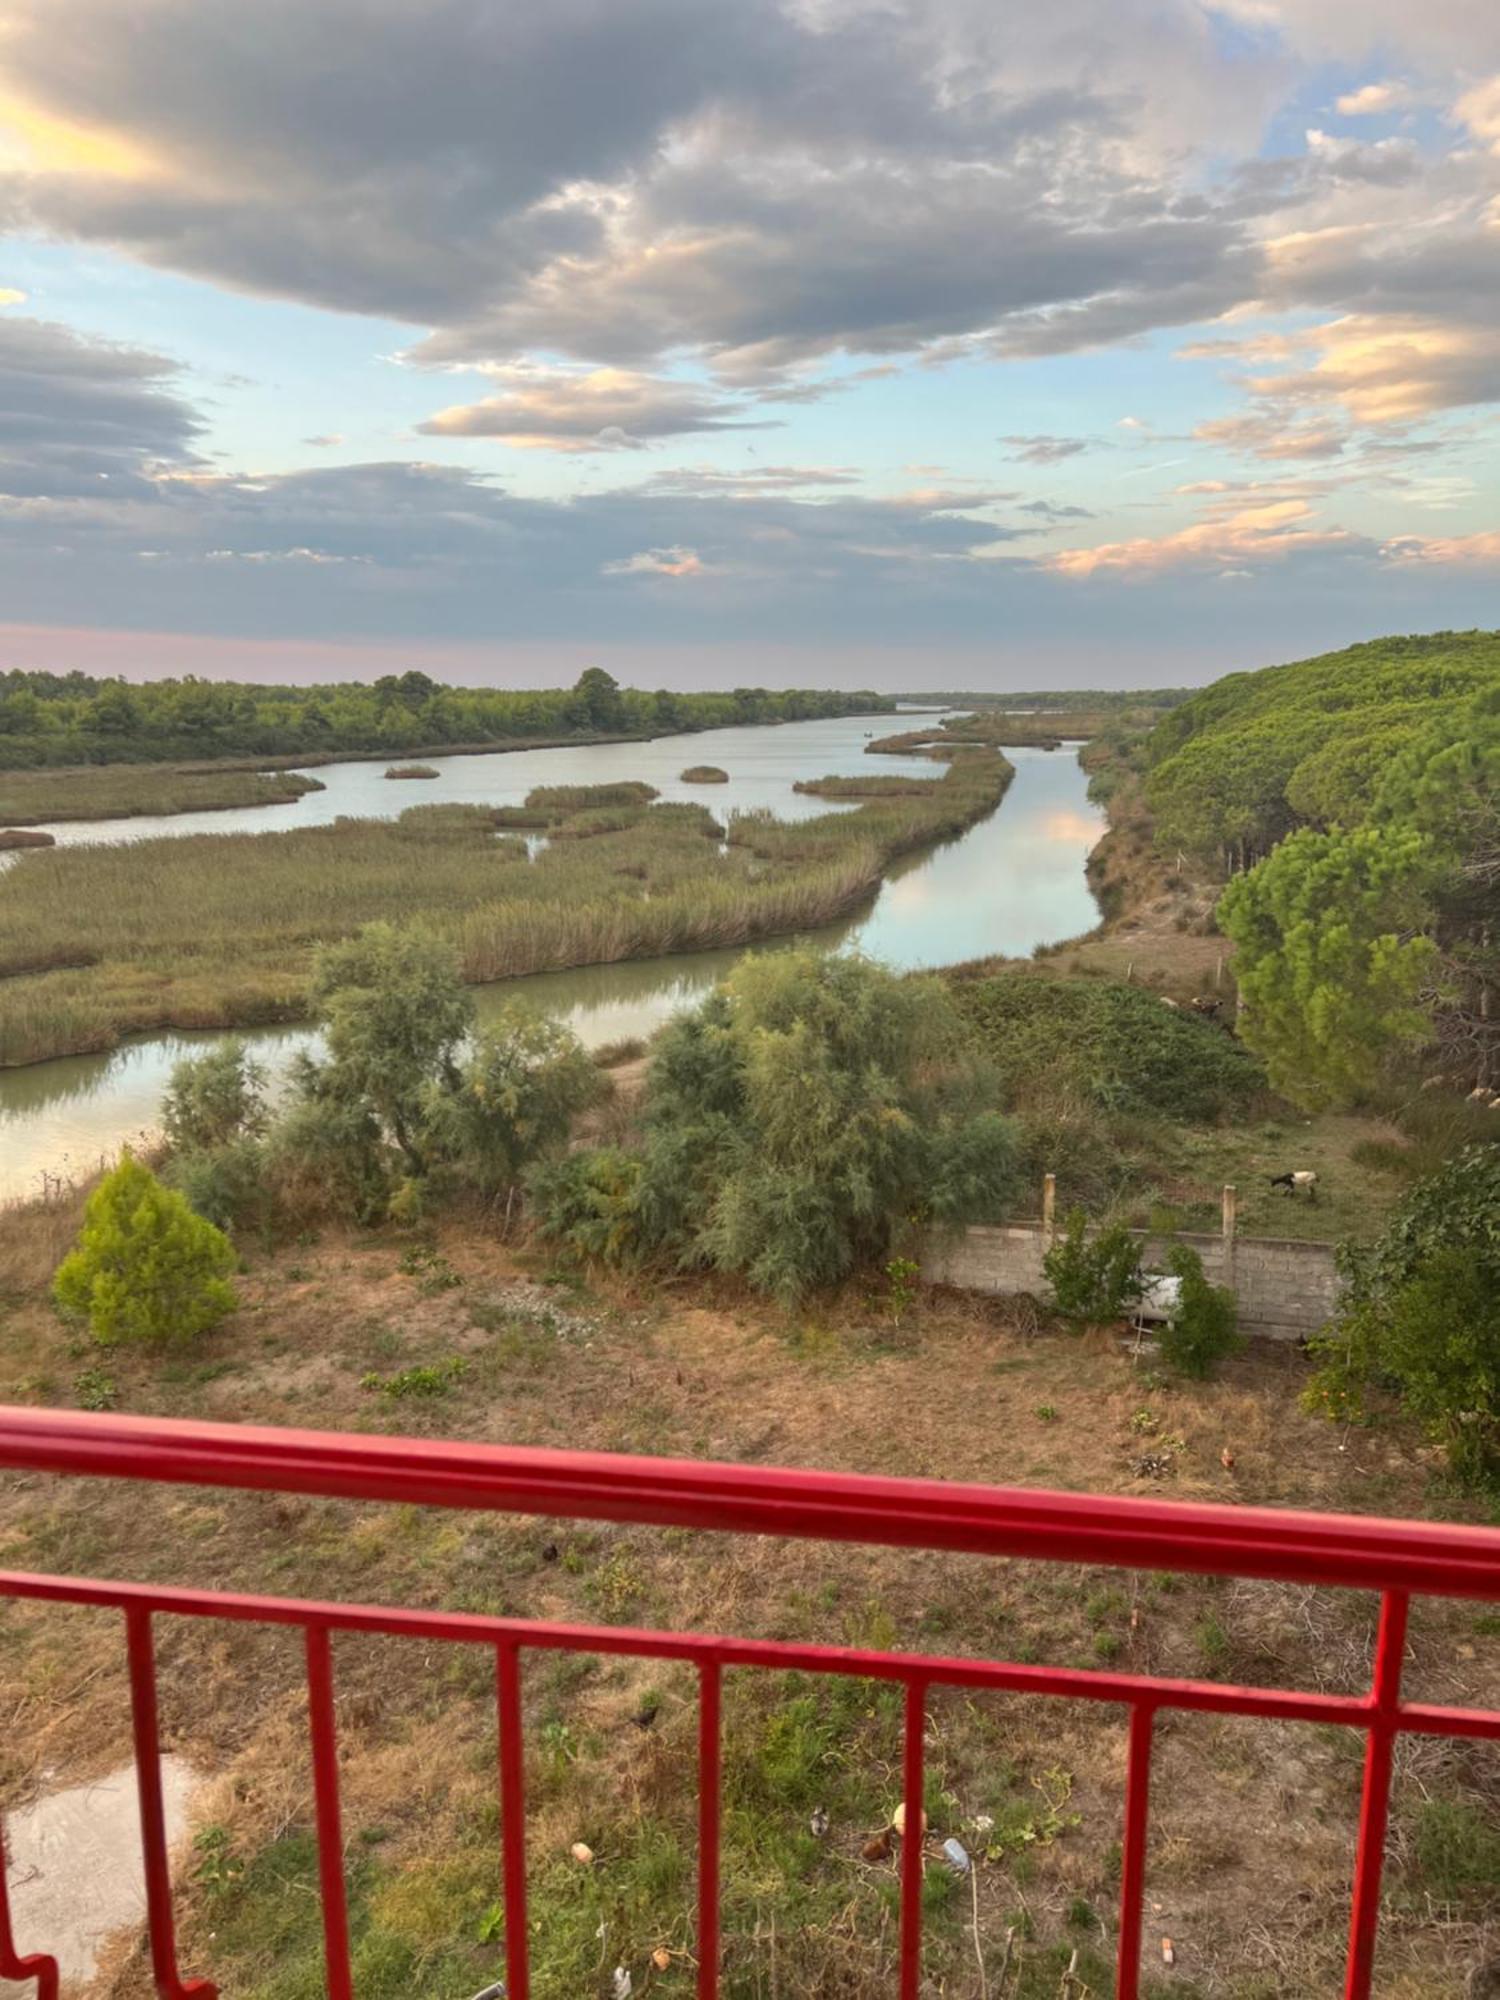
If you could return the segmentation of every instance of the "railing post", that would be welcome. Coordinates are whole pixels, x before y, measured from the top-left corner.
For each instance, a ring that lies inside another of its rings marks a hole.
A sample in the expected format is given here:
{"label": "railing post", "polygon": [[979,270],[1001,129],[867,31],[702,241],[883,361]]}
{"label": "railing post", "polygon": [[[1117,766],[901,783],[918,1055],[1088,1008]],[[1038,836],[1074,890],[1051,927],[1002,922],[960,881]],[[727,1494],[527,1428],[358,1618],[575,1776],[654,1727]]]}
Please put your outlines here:
{"label": "railing post", "polygon": [[1055,1240],[1056,1175],[1048,1171],[1043,1180],[1042,1220],[1044,1233],[1049,1245]]}
{"label": "railing post", "polygon": [[1132,1709],[1129,1731],[1121,1877],[1116,1992],[1117,2000],[1138,2000],[1142,1913],[1149,1817],[1149,1788],[1155,1711],[1149,1703],[1139,1702]]}
{"label": "railing post", "polygon": [[900,2000],[918,2000],[920,1983],[922,1908],[925,1828],[924,1795],[924,1746],[927,1686],[920,1680],[911,1680],[906,1689],[903,1770],[904,1819],[901,1832],[900,1907]]}
{"label": "railing post", "polygon": [[4,1815],[0,1813],[0,1978],[9,1981],[36,1981],[36,2000],[59,2000],[59,1970],[56,1960],[50,1956],[38,1954],[21,1956],[13,1932],[8,1893]]}
{"label": "railing post", "polygon": [[161,1779],[159,1724],[151,1611],[143,1607],[132,1607],[125,1612],[127,1658],[131,1697],[133,1740],[142,1842],[149,1942],[154,1984],[162,2000],[214,2000],[218,1990],[209,1980],[182,1980],[177,1963],[171,1877]]}
{"label": "railing post", "polygon": [[506,1642],[497,1648],[497,1696],[505,1927],[506,1985],[508,2000],[529,2000],[529,1970],[526,1857],[523,1716],[518,1646]]}
{"label": "railing post", "polygon": [[698,1969],[697,2000],[717,2000],[719,1986],[720,1935],[719,1918],[721,1778],[721,1671],[718,1661],[705,1662],[700,1672],[699,1733]]}
{"label": "railing post", "polygon": [[1391,1590],[1382,1597],[1372,1689],[1372,1718],[1368,1737],[1352,1900],[1345,2000],[1368,2000],[1373,1975],[1394,1745],[1409,1604],[1406,1592]]}
{"label": "railing post", "polygon": [[310,1624],[306,1630],[306,1652],[318,1859],[325,1951],[325,1975],[329,2000],[353,2000],[338,1772],[330,1633],[325,1627]]}

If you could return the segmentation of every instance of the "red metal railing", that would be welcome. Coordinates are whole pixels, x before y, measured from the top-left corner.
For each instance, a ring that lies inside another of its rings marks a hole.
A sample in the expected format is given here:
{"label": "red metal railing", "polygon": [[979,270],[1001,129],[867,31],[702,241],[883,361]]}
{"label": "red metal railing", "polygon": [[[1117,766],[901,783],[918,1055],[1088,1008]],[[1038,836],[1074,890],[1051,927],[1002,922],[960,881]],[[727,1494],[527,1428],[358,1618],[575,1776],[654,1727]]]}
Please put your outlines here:
{"label": "red metal railing", "polygon": [[[495,1654],[507,1994],[525,2000],[529,1989],[521,1655],[562,1650],[684,1661],[700,1675],[697,1993],[709,2000],[719,1991],[720,1690],[724,1668],[790,1669],[895,1681],[905,1686],[904,1794],[907,1826],[920,1827],[927,1691],[941,1685],[1110,1703],[1130,1713],[1120,1895],[1117,2000],[1137,2000],[1154,1717],[1165,1709],[1342,1725],[1367,1737],[1350,1921],[1345,2000],[1366,2000],[1372,1980],[1394,1740],[1404,1733],[1500,1740],[1500,1713],[1404,1701],[1400,1691],[1409,1598],[1421,1595],[1500,1600],[1500,1532],[1473,1528],[699,1463],[0,1408],[0,1467],[896,1546],[1373,1589],[1383,1595],[1371,1688],[1358,1697],[917,1654],[307,1601],[0,1572],[0,1595],[116,1609],[123,1614],[129,1666],[152,1963],[158,1993],[172,2000],[216,1990],[179,1974],[162,1800],[152,1618],[158,1613],[293,1626],[304,1632],[328,1995],[352,2000],[340,1813],[332,1648],[337,1631],[409,1636],[487,1647]],[[922,1842],[902,1842],[899,1995],[915,2000],[920,1987]],[[0,1977],[35,1980],[38,2000],[57,2000],[54,1960],[18,1953],[0,1865]]]}

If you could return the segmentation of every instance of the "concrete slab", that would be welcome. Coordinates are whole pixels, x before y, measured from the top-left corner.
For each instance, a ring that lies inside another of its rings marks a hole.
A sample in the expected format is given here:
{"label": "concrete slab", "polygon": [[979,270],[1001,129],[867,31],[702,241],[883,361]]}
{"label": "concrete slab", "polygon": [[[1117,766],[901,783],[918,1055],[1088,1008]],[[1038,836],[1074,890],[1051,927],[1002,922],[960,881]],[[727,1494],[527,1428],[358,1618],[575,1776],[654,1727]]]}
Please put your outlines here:
{"label": "concrete slab", "polygon": [[[103,1945],[117,1932],[144,1924],[145,1899],[134,1763],[127,1764],[102,1779],[55,1792],[6,1815],[9,1895],[16,1941],[22,1953],[50,1952],[59,1962],[65,2000],[82,1995],[93,1977]],[[169,1844],[177,1851],[185,1838],[190,1805],[203,1780],[183,1758],[169,1755],[162,1758],[162,1787]],[[31,2000],[33,1985],[0,1980],[0,2000]]]}

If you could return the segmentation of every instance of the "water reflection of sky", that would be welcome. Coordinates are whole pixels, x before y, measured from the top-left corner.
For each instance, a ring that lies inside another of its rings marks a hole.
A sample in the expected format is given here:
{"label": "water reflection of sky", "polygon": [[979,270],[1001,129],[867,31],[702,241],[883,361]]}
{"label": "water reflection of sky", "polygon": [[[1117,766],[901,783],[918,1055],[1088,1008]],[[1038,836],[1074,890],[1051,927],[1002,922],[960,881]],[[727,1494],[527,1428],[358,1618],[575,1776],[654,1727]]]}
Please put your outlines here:
{"label": "water reflection of sky", "polygon": [[[828,948],[851,944],[901,969],[929,967],[992,954],[1028,955],[1036,944],[1076,935],[1098,920],[1082,865],[1103,824],[1086,799],[1086,778],[1071,754],[1013,750],[1017,776],[1001,809],[954,842],[899,862],[866,909],[813,935]],[[0,1073],[0,1199],[35,1191],[44,1172],[88,1173],[102,1155],[155,1126],[170,1070],[183,1055],[220,1039],[209,1032],[169,1034],[134,1042],[106,1055],[71,1058]],[[742,955],[732,949],[547,974],[475,992],[481,1021],[517,996],[568,1020],[590,1046],[651,1033],[664,1018],[701,997]],[[782,785],[821,769],[865,769],[863,742],[844,722],[846,752],[838,759],[827,723],[719,734],[777,738],[761,748],[760,783]],[[316,1045],[307,1029],[278,1029],[245,1036],[272,1074],[283,1073],[294,1050]],[[537,751],[506,761],[511,798],[543,781],[529,760],[554,754]],[[676,769],[686,760],[678,741],[669,745]],[[759,949],[779,949],[800,939],[769,941]],[[901,768],[907,760],[880,760],[880,770]],[[644,745],[603,746],[639,754]]]}
{"label": "water reflection of sky", "polygon": [[[515,806],[538,785],[589,784],[638,780],[652,784],[666,800],[695,800],[722,812],[766,808],[789,820],[829,810],[829,802],[795,792],[797,779],[869,770],[866,742],[899,726],[889,717],[846,717],[780,726],[757,725],[645,741],[424,759],[439,775],[430,781],[386,780],[387,758],[339,763],[308,770],[325,788],[283,805],[93,822],[56,823],[48,827],[60,846],[208,833],[280,831],[329,823],[341,816],[389,818],[415,804],[465,802]],[[881,755],[877,768],[886,773],[934,774],[931,760]],[[728,784],[689,785],[679,775],[692,764],[714,765],[729,773]]]}

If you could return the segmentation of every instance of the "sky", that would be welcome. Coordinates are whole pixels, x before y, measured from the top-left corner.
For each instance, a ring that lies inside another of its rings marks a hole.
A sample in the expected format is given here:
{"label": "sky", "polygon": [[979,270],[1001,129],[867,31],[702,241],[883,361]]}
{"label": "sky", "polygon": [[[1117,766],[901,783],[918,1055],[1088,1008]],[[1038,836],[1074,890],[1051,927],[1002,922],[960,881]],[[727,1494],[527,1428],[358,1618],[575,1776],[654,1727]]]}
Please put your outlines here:
{"label": "sky", "polygon": [[1473,0],[1046,0],[301,0],[0,0],[0,666],[324,680],[420,666],[445,679],[515,685],[565,681],[595,663],[640,686],[824,683],[898,689],[1183,684],[1388,633],[1500,623],[1500,4]]}

